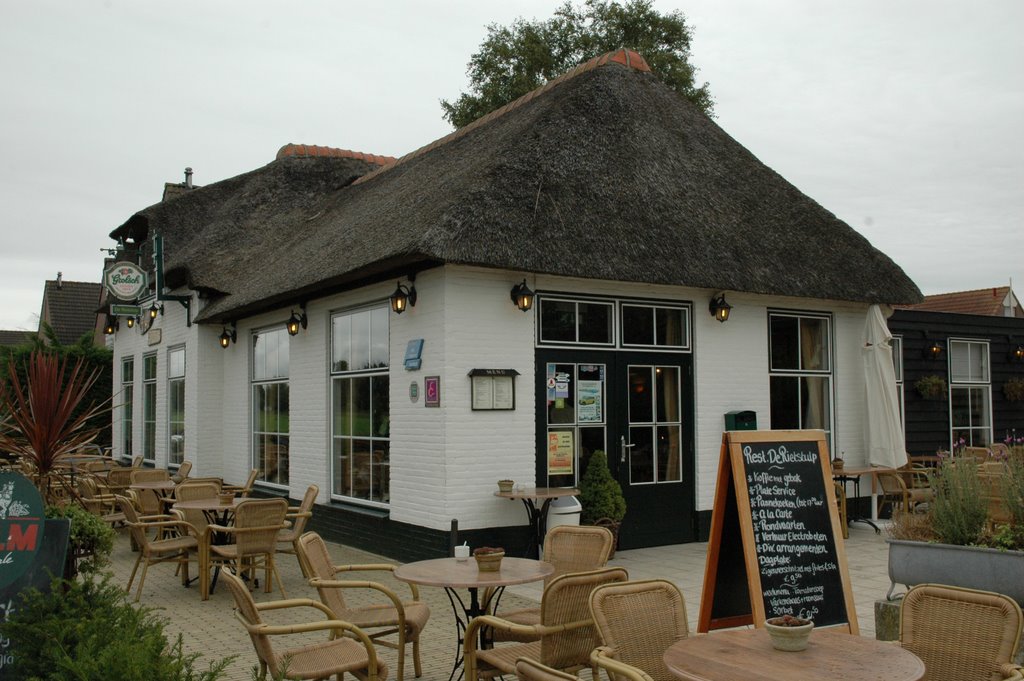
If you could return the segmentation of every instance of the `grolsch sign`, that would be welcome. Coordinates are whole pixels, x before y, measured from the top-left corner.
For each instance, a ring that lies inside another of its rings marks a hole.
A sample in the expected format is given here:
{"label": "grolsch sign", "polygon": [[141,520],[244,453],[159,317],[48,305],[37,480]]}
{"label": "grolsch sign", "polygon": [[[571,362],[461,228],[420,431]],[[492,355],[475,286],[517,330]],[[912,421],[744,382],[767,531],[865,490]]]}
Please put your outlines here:
{"label": "grolsch sign", "polygon": [[120,300],[132,301],[138,298],[147,288],[147,277],[145,271],[134,263],[127,261],[118,261],[105,270],[103,281],[105,287],[110,294]]}

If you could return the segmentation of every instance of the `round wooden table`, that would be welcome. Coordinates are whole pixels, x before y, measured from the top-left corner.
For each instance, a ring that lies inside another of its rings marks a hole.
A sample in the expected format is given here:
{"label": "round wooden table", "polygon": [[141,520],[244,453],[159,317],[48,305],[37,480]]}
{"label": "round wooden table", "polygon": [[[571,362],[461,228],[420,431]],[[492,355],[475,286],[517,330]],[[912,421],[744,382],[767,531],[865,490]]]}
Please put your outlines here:
{"label": "round wooden table", "polygon": [[664,661],[670,672],[685,681],[805,681],[827,679],[842,679],[846,681],[918,681],[925,676],[925,665],[917,656],[895,644],[849,634],[839,629],[824,629],[812,632],[807,650],[798,652],[784,652],[773,649],[767,631],[760,629],[733,629],[689,637],[670,646],[664,655]]}
{"label": "round wooden table", "polygon": [[158,480],[134,482],[129,485],[130,489],[142,490],[167,491],[175,489],[177,483],[169,479]]}
{"label": "round wooden table", "polygon": [[[525,488],[525,489],[506,492],[497,491],[494,495],[505,499],[522,501],[533,529],[530,545],[527,550],[527,557],[540,558],[540,552],[546,532],[547,515],[552,501],[557,498],[579,495],[581,490],[574,488]],[[537,506],[537,502],[541,502],[540,507]]]}
{"label": "round wooden table", "polygon": [[[487,612],[492,603],[496,607],[506,586],[540,581],[554,572],[554,565],[536,560],[506,557],[501,562],[500,571],[482,572],[478,570],[476,560],[472,557],[461,560],[454,558],[433,559],[404,564],[396,567],[393,574],[396,579],[416,585],[442,587],[447,593],[455,617],[457,646],[454,664],[449,679],[453,679],[463,663],[464,634],[470,620]],[[471,600],[467,606],[457,589],[468,589]],[[487,589],[483,603],[479,597],[479,588]]]}

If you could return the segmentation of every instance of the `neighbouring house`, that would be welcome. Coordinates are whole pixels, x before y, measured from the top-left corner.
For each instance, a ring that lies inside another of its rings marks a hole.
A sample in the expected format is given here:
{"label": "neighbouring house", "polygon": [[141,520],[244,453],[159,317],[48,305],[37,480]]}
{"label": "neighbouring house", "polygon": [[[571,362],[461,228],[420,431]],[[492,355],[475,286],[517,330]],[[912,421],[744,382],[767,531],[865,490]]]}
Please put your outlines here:
{"label": "neighbouring house", "polygon": [[35,332],[20,330],[0,330],[0,347],[9,347],[18,346],[28,342],[37,335]]}
{"label": "neighbouring house", "polygon": [[864,461],[865,384],[860,341],[869,305],[919,303],[922,294],[901,268],[846,224],[767,167],[695,107],[656,80],[638,54],[624,50],[596,58],[514,102],[398,160],[327,147],[286,144],[269,165],[141,209],[110,234],[157,277],[163,313],[129,331],[123,323],[115,335],[115,452],[172,468],[189,458],[196,473],[240,481],[256,467],[260,493],[300,498],[310,483],[321,486],[312,526],[331,538],[406,560],[447,554],[452,520],[471,544],[517,546],[529,537],[521,504],[494,497],[498,478],[542,487],[575,485],[595,450],[605,450],[629,504],[620,535],[622,548],[698,540],[707,536],[726,412],[752,410],[761,429],[819,428],[852,465]]}
{"label": "neighbouring house", "polygon": [[[940,449],[948,451],[962,436],[969,445],[984,446],[1016,434],[1024,436],[1024,401],[1005,387],[1012,381],[1024,382],[1024,307],[1009,286],[926,296],[919,304],[898,307],[888,321],[895,340],[897,377],[902,397],[907,451],[912,454],[933,454]],[[925,377],[939,377],[945,382],[945,389],[925,395],[916,385]]]}
{"label": "neighbouring house", "polygon": [[87,282],[64,281],[62,273],[58,272],[57,279],[45,281],[40,317],[39,336],[49,342],[42,329],[44,323],[49,324],[52,328],[58,341],[63,345],[74,345],[85,333],[94,333],[93,343],[102,347],[105,343],[103,331],[104,317],[99,313],[103,300],[103,287],[101,283]]}

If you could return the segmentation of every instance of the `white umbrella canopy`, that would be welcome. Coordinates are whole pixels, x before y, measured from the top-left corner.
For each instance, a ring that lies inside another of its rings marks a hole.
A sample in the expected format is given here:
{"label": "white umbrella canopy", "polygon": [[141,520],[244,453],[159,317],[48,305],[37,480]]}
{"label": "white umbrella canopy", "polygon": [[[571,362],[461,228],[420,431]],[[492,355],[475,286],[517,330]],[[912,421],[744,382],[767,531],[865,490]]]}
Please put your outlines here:
{"label": "white umbrella canopy", "polygon": [[871,305],[868,311],[864,331],[863,354],[866,394],[865,444],[870,464],[888,468],[898,468],[908,463],[898,401],[891,343],[892,338],[879,305]]}

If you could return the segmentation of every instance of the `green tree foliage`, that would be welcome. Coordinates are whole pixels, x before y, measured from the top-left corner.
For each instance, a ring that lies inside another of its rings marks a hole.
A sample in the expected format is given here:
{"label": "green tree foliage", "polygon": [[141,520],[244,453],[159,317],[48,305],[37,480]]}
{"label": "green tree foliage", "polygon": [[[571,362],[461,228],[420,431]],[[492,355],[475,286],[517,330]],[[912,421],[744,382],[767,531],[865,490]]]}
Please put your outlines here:
{"label": "green tree foliage", "polygon": [[[61,344],[52,327],[43,321],[42,332],[46,340],[41,337],[35,337],[28,342],[14,347],[0,348],[0,384],[8,379],[8,365],[13,363],[17,374],[22,385],[26,385],[28,360],[34,350],[54,354],[60,358],[68,358],[72,366],[81,357],[87,373],[95,369],[99,370],[95,381],[90,388],[86,397],[72,415],[77,416],[91,405],[102,404],[110,399],[112,394],[112,350],[95,345],[92,332],[86,333],[73,344],[65,345]],[[111,434],[109,413],[97,415],[87,423],[89,428],[100,428],[95,444],[108,447],[111,443]]]}
{"label": "green tree foliage", "polygon": [[698,86],[695,81],[695,69],[690,62],[691,30],[680,11],[662,14],[653,9],[653,0],[629,0],[623,4],[601,0],[587,0],[581,7],[566,1],[547,21],[528,21],[520,17],[508,26],[492,24],[487,27],[488,35],[468,64],[469,88],[453,102],[441,100],[444,118],[457,128],[461,127],[531,91],[589,59],[622,48],[634,49],[647,61],[656,77],[695,104],[709,115],[713,115],[713,101],[706,83]]}
{"label": "green tree foliage", "polygon": [[626,512],[626,504],[620,485],[612,476],[609,469],[605,452],[598,450],[592,454],[585,473],[580,482],[580,503],[582,507],[581,518],[582,522],[592,524],[603,517],[616,521],[621,521]]}
{"label": "green tree foliage", "polygon": [[174,644],[169,643],[164,632],[165,622],[157,617],[147,608],[135,608],[127,599],[125,591],[106,579],[100,581],[90,580],[65,582],[55,581],[48,593],[31,590],[22,595],[8,621],[0,623],[0,634],[11,641],[10,651],[15,654],[12,665],[3,669],[4,678],[51,680],[74,679],[80,681],[212,681],[221,677],[231,658],[210,665],[206,671],[195,670],[196,655],[185,655],[180,634]]}

